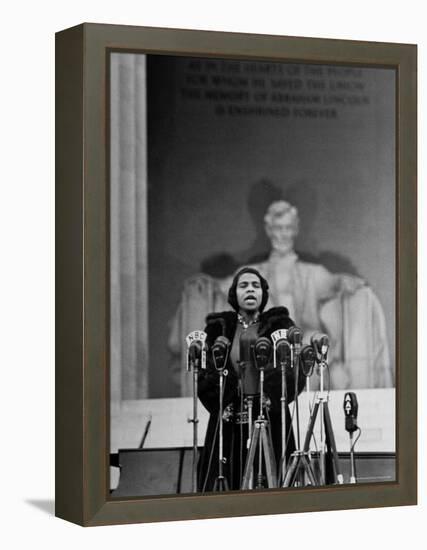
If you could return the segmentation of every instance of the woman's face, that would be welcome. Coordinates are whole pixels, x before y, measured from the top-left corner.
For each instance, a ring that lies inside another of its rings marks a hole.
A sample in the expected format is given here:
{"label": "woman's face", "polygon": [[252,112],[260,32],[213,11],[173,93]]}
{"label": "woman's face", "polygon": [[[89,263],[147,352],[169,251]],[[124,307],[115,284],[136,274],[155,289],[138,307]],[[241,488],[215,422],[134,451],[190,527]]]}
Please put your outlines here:
{"label": "woman's face", "polygon": [[240,311],[251,313],[259,310],[262,300],[262,291],[260,279],[256,274],[248,272],[249,273],[243,273],[239,278],[236,289],[237,303]]}

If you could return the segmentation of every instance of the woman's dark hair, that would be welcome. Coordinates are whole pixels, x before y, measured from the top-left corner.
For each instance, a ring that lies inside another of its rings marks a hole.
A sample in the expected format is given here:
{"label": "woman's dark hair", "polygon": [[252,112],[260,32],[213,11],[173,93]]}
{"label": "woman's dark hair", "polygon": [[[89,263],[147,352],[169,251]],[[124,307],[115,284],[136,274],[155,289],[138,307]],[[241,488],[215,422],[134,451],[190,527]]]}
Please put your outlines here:
{"label": "woman's dark hair", "polygon": [[260,280],[262,292],[262,299],[259,310],[262,312],[268,300],[269,295],[268,291],[269,287],[267,280],[255,269],[250,267],[245,267],[238,271],[234,277],[228,293],[228,302],[236,312],[240,309],[237,300],[237,295],[236,291],[239,278],[245,273],[251,273],[256,275]]}

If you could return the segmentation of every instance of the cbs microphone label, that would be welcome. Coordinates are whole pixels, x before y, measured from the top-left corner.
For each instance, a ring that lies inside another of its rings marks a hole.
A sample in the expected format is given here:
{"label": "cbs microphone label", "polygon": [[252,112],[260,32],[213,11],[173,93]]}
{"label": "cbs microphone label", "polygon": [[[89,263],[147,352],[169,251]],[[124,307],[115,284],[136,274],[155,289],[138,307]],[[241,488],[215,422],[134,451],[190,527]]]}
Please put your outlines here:
{"label": "cbs microphone label", "polygon": [[277,330],[271,334],[271,338],[274,344],[276,344],[279,340],[284,339],[286,340],[287,338],[287,333],[288,333],[287,329],[280,329],[278,330]]}

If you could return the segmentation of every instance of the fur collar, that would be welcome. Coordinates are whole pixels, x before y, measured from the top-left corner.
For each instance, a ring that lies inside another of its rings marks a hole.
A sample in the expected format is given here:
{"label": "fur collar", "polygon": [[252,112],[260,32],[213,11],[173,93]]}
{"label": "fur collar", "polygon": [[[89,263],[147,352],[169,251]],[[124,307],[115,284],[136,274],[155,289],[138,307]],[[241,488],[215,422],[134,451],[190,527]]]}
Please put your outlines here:
{"label": "fur collar", "polygon": [[[237,325],[237,314],[234,310],[215,313],[209,314],[206,319],[206,331],[208,335],[208,340],[215,339],[222,334],[232,341]],[[289,315],[287,307],[274,307],[260,314],[259,336],[269,335],[272,332],[280,328],[288,328],[294,324]]]}

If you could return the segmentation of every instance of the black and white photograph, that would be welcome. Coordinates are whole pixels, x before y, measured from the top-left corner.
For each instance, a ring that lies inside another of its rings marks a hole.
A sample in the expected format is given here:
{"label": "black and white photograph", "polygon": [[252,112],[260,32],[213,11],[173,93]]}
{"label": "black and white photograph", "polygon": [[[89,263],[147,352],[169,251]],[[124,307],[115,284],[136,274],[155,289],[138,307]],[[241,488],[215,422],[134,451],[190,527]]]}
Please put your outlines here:
{"label": "black and white photograph", "polygon": [[2,400],[2,547],[38,550],[165,548],[172,550],[289,550],[404,550],[410,540],[424,540],[427,504],[427,384],[424,336],[427,328],[426,245],[425,131],[427,118],[427,43],[422,2],[308,0],[304,2],[195,0],[30,2],[3,5],[2,168]]}
{"label": "black and white photograph", "polygon": [[112,51],[108,58],[109,201],[110,491],[112,499],[161,495],[300,488],[396,481],[396,142],[396,68],[372,65],[305,63]]}

